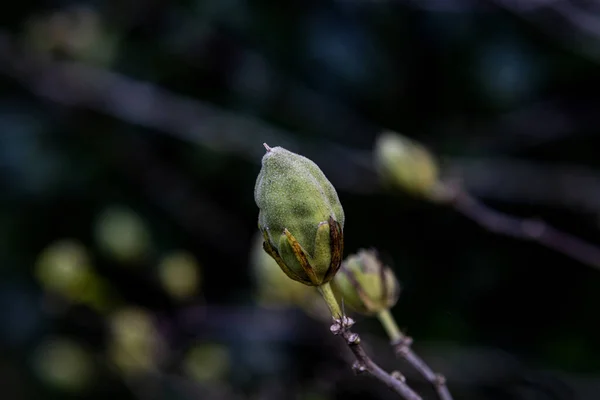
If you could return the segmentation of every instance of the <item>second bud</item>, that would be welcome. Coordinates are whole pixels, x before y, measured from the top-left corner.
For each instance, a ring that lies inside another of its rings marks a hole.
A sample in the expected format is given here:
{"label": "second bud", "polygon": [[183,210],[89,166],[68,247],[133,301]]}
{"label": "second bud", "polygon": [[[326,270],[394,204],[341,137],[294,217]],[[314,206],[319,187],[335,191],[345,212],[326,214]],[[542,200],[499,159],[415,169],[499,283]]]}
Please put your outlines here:
{"label": "second bud", "polygon": [[399,298],[400,290],[400,285],[392,270],[380,261],[376,251],[361,249],[358,253],[350,256],[345,260],[332,282],[333,289],[337,297],[353,310],[364,315],[375,315],[394,306]]}

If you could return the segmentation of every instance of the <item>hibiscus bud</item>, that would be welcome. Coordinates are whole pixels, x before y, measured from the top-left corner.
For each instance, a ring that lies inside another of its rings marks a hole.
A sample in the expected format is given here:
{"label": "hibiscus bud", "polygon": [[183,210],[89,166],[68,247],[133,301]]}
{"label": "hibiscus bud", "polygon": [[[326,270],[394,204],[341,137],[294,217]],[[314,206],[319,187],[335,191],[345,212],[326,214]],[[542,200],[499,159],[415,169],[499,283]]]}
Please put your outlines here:
{"label": "hibiscus bud", "polygon": [[439,194],[439,168],[433,155],[423,146],[417,142],[393,132],[389,131],[381,134],[376,141],[374,154],[376,169],[383,183],[391,187],[405,191],[417,196],[435,200]]}
{"label": "hibiscus bud", "polygon": [[254,197],[259,210],[258,224],[264,239],[263,247],[275,260],[289,278],[312,286],[319,286],[330,281],[340,267],[343,249],[343,237],[344,213],[335,189],[315,163],[304,157],[279,147],[271,148],[265,145],[267,151],[262,160],[262,166],[256,182]]}
{"label": "hibiscus bud", "polygon": [[378,259],[377,254],[374,250],[361,250],[355,255],[351,255],[343,262],[340,270],[333,280],[332,285],[337,297],[356,312],[367,315],[375,315],[394,306],[399,298],[400,290],[400,285],[392,270]]}

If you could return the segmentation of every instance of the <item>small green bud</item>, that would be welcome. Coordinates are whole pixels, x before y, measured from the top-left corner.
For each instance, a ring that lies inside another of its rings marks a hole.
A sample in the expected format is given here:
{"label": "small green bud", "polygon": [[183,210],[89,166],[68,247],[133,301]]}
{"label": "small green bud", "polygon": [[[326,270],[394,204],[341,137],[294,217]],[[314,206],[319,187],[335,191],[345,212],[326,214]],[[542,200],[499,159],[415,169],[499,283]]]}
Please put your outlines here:
{"label": "small green bud", "polygon": [[337,297],[356,312],[367,315],[374,315],[395,305],[399,297],[400,291],[400,285],[392,270],[387,266],[382,264],[374,250],[366,250],[362,249],[355,255],[351,255],[343,262],[340,270],[333,280],[332,285]]}
{"label": "small green bud", "polygon": [[319,286],[330,281],[340,267],[343,250],[343,237],[344,213],[336,191],[316,164],[310,160],[280,147],[269,148],[266,144],[267,151],[262,160],[262,166],[256,182],[254,197],[259,210],[258,225],[263,235],[265,251],[273,257],[285,274],[292,279],[311,286]]}
{"label": "small green bud", "polygon": [[375,162],[377,171],[383,183],[395,188],[401,189],[414,195],[435,200],[439,186],[439,168],[433,155],[423,146],[417,142],[393,132],[388,131],[382,133],[378,138],[375,145]]}

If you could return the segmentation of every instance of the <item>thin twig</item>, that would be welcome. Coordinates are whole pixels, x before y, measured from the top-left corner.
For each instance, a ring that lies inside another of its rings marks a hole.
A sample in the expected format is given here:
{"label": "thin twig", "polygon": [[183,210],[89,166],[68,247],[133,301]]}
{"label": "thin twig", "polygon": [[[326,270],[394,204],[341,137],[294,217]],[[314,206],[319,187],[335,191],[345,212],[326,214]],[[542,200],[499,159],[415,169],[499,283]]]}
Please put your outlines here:
{"label": "thin twig", "polygon": [[397,373],[390,375],[375,363],[366,353],[361,344],[360,338],[358,334],[351,332],[349,328],[355,323],[350,317],[342,316],[341,320],[336,320],[332,325],[330,329],[333,334],[342,336],[349,348],[357,359],[352,368],[357,372],[368,372],[375,378],[387,385],[391,389],[398,393],[406,400],[422,400],[421,396],[415,392],[405,383],[405,379],[401,374]]}
{"label": "thin twig", "polygon": [[440,156],[441,162],[444,167],[444,174],[448,179],[459,180],[461,185],[461,189],[480,199],[492,199],[504,202],[536,204],[542,204],[553,207],[561,207],[576,211],[581,214],[600,214],[600,175],[597,169],[571,164],[544,163],[507,156],[497,157],[452,157]]}
{"label": "thin twig", "polygon": [[425,361],[416,354],[411,347],[412,342],[412,338],[408,336],[405,336],[401,339],[392,343],[392,345],[396,354],[404,359],[416,370],[431,384],[433,385],[440,399],[441,400],[451,400],[453,399],[446,385],[446,379],[443,374],[436,373],[427,365]]}
{"label": "thin twig", "polygon": [[534,241],[548,248],[561,253],[584,264],[600,269],[600,248],[570,234],[559,230],[536,218],[518,218],[492,209],[465,191],[458,188],[450,199],[450,204],[459,212],[491,232],[525,240]]}
{"label": "thin twig", "polygon": [[446,380],[445,376],[435,372],[415,353],[411,347],[413,341],[412,338],[404,334],[399,328],[389,309],[380,311],[377,316],[389,337],[393,348],[396,355],[404,359],[421,375],[434,387],[440,400],[452,400],[452,397],[446,385]]}

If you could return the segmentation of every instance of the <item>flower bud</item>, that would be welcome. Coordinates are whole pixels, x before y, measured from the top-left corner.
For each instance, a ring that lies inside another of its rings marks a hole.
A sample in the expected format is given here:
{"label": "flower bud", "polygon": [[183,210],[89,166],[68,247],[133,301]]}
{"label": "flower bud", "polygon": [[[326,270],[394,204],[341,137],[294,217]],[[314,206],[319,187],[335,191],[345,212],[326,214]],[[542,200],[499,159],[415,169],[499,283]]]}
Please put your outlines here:
{"label": "flower bud", "polygon": [[366,250],[362,249],[355,255],[351,255],[343,262],[340,270],[333,280],[332,285],[337,297],[356,312],[367,315],[373,315],[393,307],[399,298],[400,290],[400,285],[393,272],[389,267],[382,264],[374,250]]}
{"label": "flower bud", "polygon": [[279,147],[270,148],[265,145],[267,151],[262,160],[262,166],[256,182],[254,197],[259,210],[258,224],[264,239],[263,248],[278,264],[288,277],[307,285],[318,286],[330,281],[340,267],[343,249],[343,235],[344,213],[335,189],[315,163],[304,157]]}
{"label": "flower bud", "polygon": [[381,134],[378,138],[375,145],[375,162],[377,171],[383,183],[395,188],[403,190],[417,196],[435,199],[439,180],[439,171],[437,163],[432,154],[423,146],[417,142],[393,132],[388,131]]}

